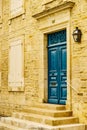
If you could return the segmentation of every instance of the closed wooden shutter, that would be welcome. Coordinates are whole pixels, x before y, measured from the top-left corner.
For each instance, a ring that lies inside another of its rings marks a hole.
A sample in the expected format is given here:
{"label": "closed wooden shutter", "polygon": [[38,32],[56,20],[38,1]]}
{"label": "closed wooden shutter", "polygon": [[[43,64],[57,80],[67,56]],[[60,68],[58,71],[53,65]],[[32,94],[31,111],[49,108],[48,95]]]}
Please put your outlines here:
{"label": "closed wooden shutter", "polygon": [[15,15],[17,13],[21,12],[23,9],[23,0],[11,0],[11,15]]}
{"label": "closed wooden shutter", "polygon": [[21,40],[17,40],[13,42],[12,42],[10,46],[9,57],[9,86],[13,87],[22,86],[23,86],[23,45]]}
{"label": "closed wooden shutter", "polygon": [[9,55],[9,86],[15,86],[15,46],[10,45],[12,46],[10,46]]}

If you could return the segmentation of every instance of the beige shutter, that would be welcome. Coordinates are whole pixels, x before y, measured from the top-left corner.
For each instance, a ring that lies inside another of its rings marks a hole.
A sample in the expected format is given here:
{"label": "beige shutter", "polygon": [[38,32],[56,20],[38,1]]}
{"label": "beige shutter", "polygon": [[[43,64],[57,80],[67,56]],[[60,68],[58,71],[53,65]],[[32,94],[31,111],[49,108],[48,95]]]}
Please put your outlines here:
{"label": "beige shutter", "polygon": [[23,9],[23,0],[11,0],[11,14],[13,15],[22,11]]}
{"label": "beige shutter", "polygon": [[18,42],[17,40],[17,45],[15,47],[16,58],[15,63],[15,77],[16,85],[18,86],[22,86],[22,78],[23,74],[22,76],[23,69],[22,65],[23,67],[23,57],[22,52],[23,54],[22,50],[22,46],[21,41],[20,39]]}
{"label": "beige shutter", "polygon": [[20,40],[16,40],[15,42],[11,42],[14,44],[11,44],[10,48],[9,59],[9,86],[13,87],[22,86],[23,86],[23,48],[22,41]]}
{"label": "beige shutter", "polygon": [[0,40],[0,90],[1,88],[1,44],[2,42]]}
{"label": "beige shutter", "polygon": [[11,45],[10,47],[9,54],[9,86],[15,86],[15,47]]}

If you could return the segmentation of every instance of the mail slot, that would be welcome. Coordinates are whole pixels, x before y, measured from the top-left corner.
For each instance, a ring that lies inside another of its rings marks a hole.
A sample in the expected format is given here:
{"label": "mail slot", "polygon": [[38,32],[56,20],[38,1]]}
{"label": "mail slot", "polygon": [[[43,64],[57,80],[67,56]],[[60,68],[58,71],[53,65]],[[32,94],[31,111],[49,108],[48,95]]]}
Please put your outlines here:
{"label": "mail slot", "polygon": [[57,82],[51,82],[50,85],[51,87],[55,87],[58,86]]}

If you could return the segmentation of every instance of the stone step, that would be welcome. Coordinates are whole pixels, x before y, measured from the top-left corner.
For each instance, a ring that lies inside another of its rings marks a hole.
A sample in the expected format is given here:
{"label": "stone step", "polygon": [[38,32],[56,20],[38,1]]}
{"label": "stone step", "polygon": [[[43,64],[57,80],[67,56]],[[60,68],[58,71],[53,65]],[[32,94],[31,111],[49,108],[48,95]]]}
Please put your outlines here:
{"label": "stone step", "polygon": [[64,117],[56,118],[58,117],[54,118],[56,117],[51,117],[40,115],[33,114],[29,113],[31,114],[22,112],[20,113],[17,112],[12,115],[16,118],[23,119],[31,121],[40,123],[49,125],[54,126],[67,124],[71,124],[78,123],[78,118],[74,117],[70,116],[72,117]]}
{"label": "stone step", "polygon": [[48,116],[55,117],[65,117],[72,116],[72,111],[68,110],[50,110],[48,109],[49,110],[45,109],[41,108],[43,109],[39,108],[32,107],[28,109],[24,109],[24,112],[35,114]]}
{"label": "stone step", "polygon": [[28,130],[30,129],[26,129],[22,128],[24,129],[16,127],[11,125],[0,122],[0,130]]}
{"label": "stone step", "polygon": [[85,125],[81,124],[73,124],[67,125],[55,126],[41,125],[42,124],[32,122],[19,119],[18,119],[11,117],[5,117],[1,119],[0,126],[0,130],[39,130],[43,129],[44,130],[86,130],[86,129]]}
{"label": "stone step", "polygon": [[[4,124],[0,126],[4,127],[3,126],[6,127],[4,126],[10,125],[8,126],[13,126],[14,129],[14,127],[21,128],[24,130],[26,129],[27,130],[39,128],[53,128],[47,125],[42,125],[42,124],[29,121],[25,120],[21,119],[23,120],[12,117],[2,117],[0,123],[0,124]],[[16,128],[16,130],[17,130],[17,129]]]}
{"label": "stone step", "polygon": [[[63,125],[63,126],[59,126],[59,128],[57,128],[56,130],[86,130],[86,128],[84,124],[70,124],[70,125]],[[54,129],[55,130],[55,129]]]}
{"label": "stone step", "polygon": [[31,105],[36,108],[41,108],[49,110],[65,110],[66,109],[66,105],[60,105],[50,104],[42,103],[39,103]]}

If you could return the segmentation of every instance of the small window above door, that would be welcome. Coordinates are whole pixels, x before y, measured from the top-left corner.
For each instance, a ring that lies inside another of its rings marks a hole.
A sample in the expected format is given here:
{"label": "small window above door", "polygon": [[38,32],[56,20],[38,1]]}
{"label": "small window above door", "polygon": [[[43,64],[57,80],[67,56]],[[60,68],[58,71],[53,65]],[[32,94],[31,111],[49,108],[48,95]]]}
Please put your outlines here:
{"label": "small window above door", "polygon": [[61,30],[61,31],[50,34],[48,34],[48,41],[49,45],[47,46],[51,45],[63,42],[66,42],[66,28],[65,30]]}

